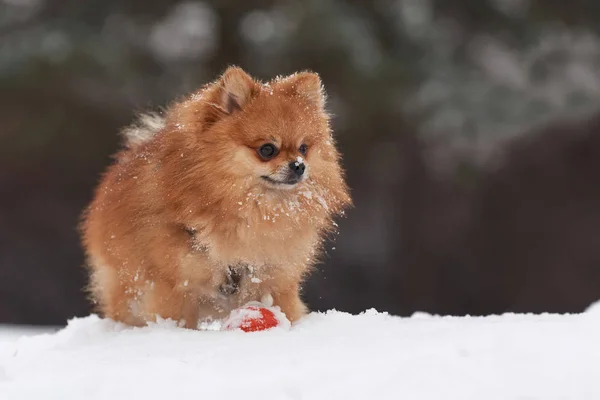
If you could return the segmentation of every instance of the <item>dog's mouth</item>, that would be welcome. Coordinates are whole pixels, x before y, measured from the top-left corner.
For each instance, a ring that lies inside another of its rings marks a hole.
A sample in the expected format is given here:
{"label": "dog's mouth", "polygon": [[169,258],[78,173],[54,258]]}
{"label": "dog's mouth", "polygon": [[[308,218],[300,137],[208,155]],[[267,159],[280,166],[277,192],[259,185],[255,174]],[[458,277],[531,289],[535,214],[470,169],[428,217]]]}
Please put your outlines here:
{"label": "dog's mouth", "polygon": [[266,182],[273,186],[285,188],[286,187],[290,188],[294,186],[299,183],[301,179],[297,177],[290,177],[284,180],[277,180],[268,176],[261,176],[262,179]]}

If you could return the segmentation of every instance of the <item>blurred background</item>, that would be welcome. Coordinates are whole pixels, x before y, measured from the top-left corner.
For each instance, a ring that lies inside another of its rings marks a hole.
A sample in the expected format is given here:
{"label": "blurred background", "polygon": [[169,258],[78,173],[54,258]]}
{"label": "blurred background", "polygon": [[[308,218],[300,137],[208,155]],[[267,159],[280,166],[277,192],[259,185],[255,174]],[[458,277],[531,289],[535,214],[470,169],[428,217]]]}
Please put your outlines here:
{"label": "blurred background", "polygon": [[368,1],[312,0],[298,1],[0,0],[0,323],[62,325],[69,318],[91,312],[82,290],[86,280],[77,228],[79,216],[91,197],[93,188],[121,142],[116,132],[142,110],[161,106],[215,78],[228,65],[236,63],[263,80],[305,68],[320,72],[329,96],[329,108],[356,205],[340,223],[340,235],[328,247],[322,264],[303,288],[313,310],[337,309],[356,313],[372,307],[402,316],[421,311],[438,314],[477,315],[507,312],[579,312],[600,297],[600,3],[596,0],[387,0]]}

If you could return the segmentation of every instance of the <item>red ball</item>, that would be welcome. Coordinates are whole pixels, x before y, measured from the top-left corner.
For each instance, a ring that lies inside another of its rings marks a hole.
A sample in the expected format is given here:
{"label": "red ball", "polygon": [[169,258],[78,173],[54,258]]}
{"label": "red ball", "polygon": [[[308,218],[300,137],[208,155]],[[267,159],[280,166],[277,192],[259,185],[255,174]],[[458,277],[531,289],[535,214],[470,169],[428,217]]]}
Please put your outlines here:
{"label": "red ball", "polygon": [[251,332],[265,330],[278,326],[279,322],[273,312],[265,308],[261,308],[253,306],[246,307],[246,309],[260,312],[260,316],[256,317],[246,316],[242,321],[239,328],[246,332]]}

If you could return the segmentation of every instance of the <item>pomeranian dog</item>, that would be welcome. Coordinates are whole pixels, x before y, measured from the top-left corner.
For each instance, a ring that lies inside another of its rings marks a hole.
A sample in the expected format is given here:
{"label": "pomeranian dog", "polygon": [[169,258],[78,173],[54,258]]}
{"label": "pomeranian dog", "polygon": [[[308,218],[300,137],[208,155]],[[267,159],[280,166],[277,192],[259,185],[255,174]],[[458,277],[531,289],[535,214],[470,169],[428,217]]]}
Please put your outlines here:
{"label": "pomeranian dog", "polygon": [[259,82],[237,67],[229,67],[220,78],[167,109],[163,115],[153,114],[143,115],[136,124],[124,130],[126,145],[103,177],[83,217],[82,234],[90,271],[90,294],[101,315],[132,325],[142,326],[158,317],[177,321],[182,326],[195,329],[201,321],[226,317],[230,311],[251,301],[268,302],[280,307],[290,321],[295,322],[308,311],[300,296],[300,285],[317,259],[326,235],[335,231],[334,217],[343,213],[351,201],[325,109],[325,96],[318,74],[304,72],[277,78],[267,83]]}

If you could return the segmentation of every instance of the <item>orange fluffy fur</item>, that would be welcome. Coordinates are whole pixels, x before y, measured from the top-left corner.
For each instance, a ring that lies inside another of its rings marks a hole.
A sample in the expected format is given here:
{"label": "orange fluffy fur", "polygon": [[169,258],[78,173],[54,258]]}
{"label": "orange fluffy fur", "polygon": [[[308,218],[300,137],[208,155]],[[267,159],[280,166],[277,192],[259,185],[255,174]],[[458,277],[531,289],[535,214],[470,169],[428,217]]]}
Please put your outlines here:
{"label": "orange fluffy fur", "polygon": [[[308,312],[299,295],[299,286],[318,256],[324,236],[334,228],[333,217],[342,213],[351,202],[330,129],[321,82],[315,73],[303,72],[264,83],[256,81],[239,68],[230,66],[220,78],[167,109],[164,116],[146,115],[138,125],[126,129],[129,141],[104,176],[84,217],[82,231],[90,272],[90,293],[103,316],[132,325],[143,325],[159,316],[179,321],[185,327],[196,328],[200,320],[220,318],[249,301],[271,298],[293,322]],[[275,176],[301,156],[307,167],[303,182],[283,187],[266,182],[263,176]],[[257,151],[264,143],[273,143],[279,150],[277,156],[265,162]],[[239,276],[235,292],[224,292],[220,289],[231,282],[231,270]],[[298,152],[303,143],[307,149],[305,156]]]}

